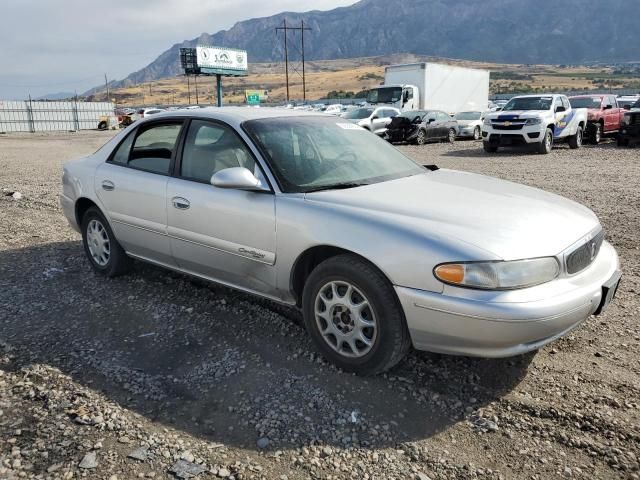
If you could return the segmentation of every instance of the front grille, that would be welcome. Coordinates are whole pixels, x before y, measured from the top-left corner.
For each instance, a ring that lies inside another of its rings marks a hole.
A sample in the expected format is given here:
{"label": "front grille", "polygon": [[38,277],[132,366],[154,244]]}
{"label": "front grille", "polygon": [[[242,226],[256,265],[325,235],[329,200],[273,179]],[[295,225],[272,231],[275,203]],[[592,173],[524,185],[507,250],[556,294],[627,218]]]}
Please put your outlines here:
{"label": "front grille", "polygon": [[520,130],[523,128],[524,124],[513,124],[507,125],[494,123],[493,125],[492,125],[495,130]]}
{"label": "front grille", "polygon": [[640,113],[636,114],[632,114],[630,120],[630,125],[640,125]]}
{"label": "front grille", "polygon": [[604,232],[601,230],[596,236],[575,250],[566,257],[566,266],[568,274],[574,274],[583,270],[589,266],[597,256],[604,240]]}

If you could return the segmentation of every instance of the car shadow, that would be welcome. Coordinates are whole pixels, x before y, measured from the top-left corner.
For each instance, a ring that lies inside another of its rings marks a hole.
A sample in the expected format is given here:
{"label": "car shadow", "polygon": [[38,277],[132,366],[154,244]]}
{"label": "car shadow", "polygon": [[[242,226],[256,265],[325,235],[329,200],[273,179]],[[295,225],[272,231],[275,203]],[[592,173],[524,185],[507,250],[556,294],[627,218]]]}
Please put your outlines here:
{"label": "car shadow", "polygon": [[365,379],[341,372],[316,354],[295,312],[255,297],[137,262],[131,274],[111,280],[92,273],[79,241],[45,244],[0,252],[0,304],[6,311],[0,318],[0,344],[10,345],[14,356],[11,364],[1,367],[15,370],[37,364],[47,364],[70,376],[75,382],[98,391],[114,402],[151,420],[215,442],[256,450],[256,439],[267,436],[271,441],[270,448],[292,448],[319,442],[332,445],[378,448],[433,436],[511,391],[524,377],[534,354],[503,360],[478,359],[414,352],[389,373]]}

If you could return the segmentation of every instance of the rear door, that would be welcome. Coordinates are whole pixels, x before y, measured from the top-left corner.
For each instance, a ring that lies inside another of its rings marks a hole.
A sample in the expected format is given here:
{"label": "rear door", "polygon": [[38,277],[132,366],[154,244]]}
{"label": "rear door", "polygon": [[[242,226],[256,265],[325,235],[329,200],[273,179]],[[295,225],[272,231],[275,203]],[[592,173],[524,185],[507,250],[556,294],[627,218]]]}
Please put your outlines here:
{"label": "rear door", "polygon": [[164,120],[143,125],[129,134],[116,149],[108,161],[100,166],[96,172],[94,187],[97,195],[105,209],[117,239],[127,252],[156,262],[173,265],[173,260],[167,235],[166,190],[169,177],[177,150],[177,146],[183,124],[182,120]]}
{"label": "rear door", "polygon": [[212,175],[223,169],[234,167],[248,168],[266,185],[266,180],[251,150],[236,132],[228,125],[210,120],[195,119],[190,122],[181,157],[178,162],[176,176],[168,181],[166,201],[166,209],[168,213],[168,232],[173,253],[179,267],[189,272],[204,276],[229,285],[270,295],[274,295],[276,248],[275,213],[275,195],[270,192],[256,192],[217,188],[211,184]]}

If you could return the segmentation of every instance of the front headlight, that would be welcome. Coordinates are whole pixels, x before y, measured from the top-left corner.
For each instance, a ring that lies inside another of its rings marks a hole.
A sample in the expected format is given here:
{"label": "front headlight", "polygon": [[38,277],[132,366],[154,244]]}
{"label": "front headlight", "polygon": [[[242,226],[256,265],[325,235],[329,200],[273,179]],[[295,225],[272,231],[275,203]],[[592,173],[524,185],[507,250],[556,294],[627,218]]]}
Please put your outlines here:
{"label": "front headlight", "polygon": [[492,126],[492,120],[490,118],[486,118],[485,120],[484,118],[483,125],[486,126],[490,126],[488,127]]}
{"label": "front headlight", "polygon": [[621,120],[621,125],[628,125],[630,122],[630,117],[632,117],[628,114],[624,114]]}
{"label": "front headlight", "polygon": [[445,283],[453,285],[471,288],[489,290],[506,290],[530,287],[551,281],[557,277],[560,272],[558,261],[552,257],[510,261],[474,262],[458,263],[448,263],[437,266],[433,271],[436,278]]}
{"label": "front headlight", "polygon": [[537,118],[530,118],[526,120],[525,125],[537,125],[541,124],[541,119]]}

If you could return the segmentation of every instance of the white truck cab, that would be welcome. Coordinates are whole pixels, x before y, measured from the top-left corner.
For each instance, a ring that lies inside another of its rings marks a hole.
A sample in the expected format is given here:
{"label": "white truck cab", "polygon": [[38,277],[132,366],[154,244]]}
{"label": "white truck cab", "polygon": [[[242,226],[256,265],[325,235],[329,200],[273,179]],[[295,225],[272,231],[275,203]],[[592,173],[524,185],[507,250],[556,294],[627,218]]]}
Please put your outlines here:
{"label": "white truck cab", "polygon": [[539,153],[547,154],[551,152],[554,142],[566,141],[572,149],[580,148],[587,123],[588,115],[587,109],[572,109],[568,99],[565,95],[534,95],[518,96],[511,99],[500,112],[490,113],[485,118],[482,129],[483,144],[486,152],[494,153],[502,146],[528,146],[535,147]]}
{"label": "white truck cab", "polygon": [[420,94],[417,86],[410,85],[395,84],[397,85],[385,85],[369,90],[366,100],[368,104],[373,106],[378,105],[386,105],[397,109],[401,111],[409,111],[421,109],[419,107]]}

